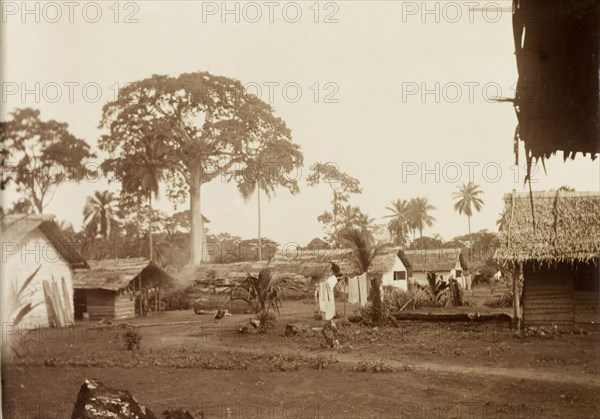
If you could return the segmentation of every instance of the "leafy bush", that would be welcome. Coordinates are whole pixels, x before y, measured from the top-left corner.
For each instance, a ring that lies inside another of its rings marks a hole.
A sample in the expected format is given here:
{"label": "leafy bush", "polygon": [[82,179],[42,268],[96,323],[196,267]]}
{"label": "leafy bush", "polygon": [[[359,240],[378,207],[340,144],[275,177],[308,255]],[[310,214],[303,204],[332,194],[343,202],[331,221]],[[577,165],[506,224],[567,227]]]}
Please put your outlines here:
{"label": "leafy bush", "polygon": [[383,302],[384,306],[384,310],[391,312],[399,311],[408,303],[414,298],[414,295],[407,291],[404,291],[392,288],[384,288]]}
{"label": "leafy bush", "polygon": [[449,284],[442,281],[438,281],[437,276],[435,272],[428,272],[427,275],[428,286],[423,286],[417,283],[416,282],[413,291],[414,295],[413,308],[420,306],[428,306],[437,307],[445,305],[450,297]]}
{"label": "leafy bush", "polygon": [[187,287],[187,288],[168,291],[161,296],[161,300],[165,305],[165,310],[168,311],[187,310],[192,308],[191,287]]}
{"label": "leafy bush", "polygon": [[142,335],[136,328],[130,327],[127,331],[123,332],[120,337],[120,340],[122,340],[126,350],[139,350],[141,346]]}
{"label": "leafy bush", "polygon": [[282,297],[283,291],[281,285],[286,281],[282,278],[277,278],[273,277],[272,272],[268,267],[261,269],[258,276],[253,276],[249,273],[246,278],[230,289],[227,295],[229,302],[240,300],[247,303],[259,321],[259,332],[265,332],[273,326],[275,322],[275,318],[271,311],[275,311],[279,316],[279,310],[282,304]]}

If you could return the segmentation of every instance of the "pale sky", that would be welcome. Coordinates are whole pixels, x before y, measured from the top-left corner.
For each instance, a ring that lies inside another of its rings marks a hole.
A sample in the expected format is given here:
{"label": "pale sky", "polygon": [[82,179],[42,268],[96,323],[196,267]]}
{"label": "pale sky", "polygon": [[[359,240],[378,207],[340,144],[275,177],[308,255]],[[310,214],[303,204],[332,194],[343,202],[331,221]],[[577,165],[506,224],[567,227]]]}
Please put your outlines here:
{"label": "pale sky", "polygon": [[[330,206],[329,187],[307,188],[305,179],[309,166],[316,161],[334,162],[339,168],[361,181],[363,193],[352,198],[352,203],[381,223],[391,200],[426,196],[436,208],[437,223],[423,234],[441,234],[446,240],[467,232],[467,219],[454,212],[451,194],[460,183],[469,181],[469,166],[474,180],[484,191],[485,208],[471,219],[473,232],[484,228],[495,230],[504,192],[524,190],[524,158],[521,152],[521,168],[515,168],[512,141],[517,120],[512,105],[485,100],[498,94],[512,98],[517,77],[510,12],[496,17],[494,2],[479,2],[489,12],[471,11],[465,2],[427,2],[430,14],[420,9],[425,2],[370,1],[302,2],[247,3],[226,2],[232,13],[223,15],[223,2],[175,1],[141,1],[133,2],[95,2],[97,8],[79,3],[71,10],[60,1],[57,9],[38,2],[27,2],[30,12],[24,13],[22,2],[2,2],[2,120],[17,107],[39,107],[43,118],[67,122],[74,135],[87,141],[94,150],[101,132],[98,128],[102,105],[113,99],[119,85],[160,74],[173,76],[199,70],[238,79],[272,104],[276,115],[284,119],[305,156],[300,195],[294,196],[283,190],[269,202],[263,200],[263,234],[283,244],[295,242],[301,245],[325,234],[315,218]],[[210,233],[227,232],[247,238],[256,237],[256,199],[245,204],[232,184],[224,184],[218,179],[203,186],[203,212],[210,220]],[[558,155],[546,163],[547,174],[540,170],[534,177],[533,190],[545,190],[567,184],[579,190],[600,190],[600,164],[580,155],[575,162],[565,162]],[[45,209],[80,229],[85,198],[96,190],[119,188],[103,181],[61,185]],[[165,197],[156,206],[170,214],[174,207]],[[17,197],[11,189],[2,198],[6,207]],[[123,23],[126,17],[137,22]],[[509,0],[499,3],[509,8]],[[423,180],[422,169],[429,170]],[[302,97],[295,98],[299,87]]]}

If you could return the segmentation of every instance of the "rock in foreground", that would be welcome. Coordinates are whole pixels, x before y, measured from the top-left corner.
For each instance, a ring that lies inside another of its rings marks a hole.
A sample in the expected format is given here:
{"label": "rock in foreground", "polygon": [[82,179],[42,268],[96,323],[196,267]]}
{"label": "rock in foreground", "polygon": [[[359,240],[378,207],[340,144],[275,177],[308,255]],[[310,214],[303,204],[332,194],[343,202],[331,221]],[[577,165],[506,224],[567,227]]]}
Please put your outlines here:
{"label": "rock in foreground", "polygon": [[108,387],[95,380],[86,380],[80,389],[71,419],[82,419],[117,418],[158,419],[150,410],[138,403],[131,393],[125,390],[119,390]]}

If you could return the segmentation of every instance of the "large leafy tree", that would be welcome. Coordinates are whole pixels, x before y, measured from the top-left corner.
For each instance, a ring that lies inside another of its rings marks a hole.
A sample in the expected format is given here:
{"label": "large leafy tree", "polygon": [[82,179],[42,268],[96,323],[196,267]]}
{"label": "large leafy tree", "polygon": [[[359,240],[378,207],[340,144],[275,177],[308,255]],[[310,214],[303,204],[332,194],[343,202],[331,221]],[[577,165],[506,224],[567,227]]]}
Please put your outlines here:
{"label": "large leafy tree", "polygon": [[445,243],[441,240],[434,237],[422,236],[412,241],[409,247],[410,250],[424,250],[433,249],[438,250],[444,248]]}
{"label": "large leafy tree", "polygon": [[410,226],[409,201],[397,199],[391,202],[391,206],[385,208],[391,213],[383,217],[389,219],[387,226],[388,231],[393,241],[394,245],[399,246],[405,246],[407,242],[408,234],[410,230]]}
{"label": "large leafy tree", "polygon": [[[170,157],[161,169],[168,183],[167,196],[177,202],[190,198],[190,225],[191,245],[190,264],[202,263],[205,234],[201,212],[201,186],[217,178],[240,181],[237,177],[227,175],[238,172],[253,163],[257,152],[267,153],[269,146],[282,141],[291,142],[291,133],[283,120],[274,116],[272,107],[256,97],[245,93],[243,86],[239,81],[202,72],[196,72],[173,77],[156,75],[150,78],[132,83],[121,90],[118,99],[104,106],[101,127],[109,130],[109,134],[101,138],[99,144],[101,149],[110,153],[113,158],[134,155],[142,149],[143,139],[149,136],[165,145]],[[295,168],[278,167],[284,173],[288,173]]]}
{"label": "large leafy tree", "polygon": [[338,234],[340,227],[340,223],[339,219],[344,209],[344,204],[348,203],[351,194],[358,194],[362,192],[359,180],[350,176],[344,172],[340,171],[337,165],[333,163],[327,163],[317,162],[311,168],[311,172],[307,179],[308,186],[315,186],[322,183],[328,184],[332,190],[333,198],[331,202],[332,206],[332,211],[326,211],[318,217],[318,221],[333,230],[331,235],[336,247],[339,247],[339,241]]}
{"label": "large leafy tree", "polygon": [[3,169],[2,178],[0,183],[3,188],[11,182],[15,184],[18,192],[23,194],[30,202],[33,209],[41,213],[58,186],[67,181],[80,181],[92,173],[86,166],[87,160],[95,156],[90,152],[89,145],[84,141],[75,137],[69,130],[67,124],[51,120],[44,121],[40,119],[40,110],[27,109],[18,109],[11,113],[12,119],[1,123],[0,132],[2,163]]}
{"label": "large leafy tree", "polygon": [[460,214],[466,214],[468,221],[469,247],[469,255],[472,259],[472,253],[473,243],[471,239],[471,218],[474,210],[478,212],[482,209],[484,203],[480,196],[483,192],[478,188],[480,187],[473,182],[469,182],[458,187],[458,191],[452,194],[455,200],[454,209]]}
{"label": "large leafy tree", "polygon": [[274,194],[278,186],[289,190],[293,194],[297,194],[299,190],[297,179],[291,176],[291,171],[303,164],[303,157],[298,146],[285,139],[274,139],[263,142],[255,153],[253,163],[233,175],[239,179],[237,186],[242,196],[247,203],[256,192],[257,197],[258,239],[257,249],[258,253],[258,260],[262,261],[261,213],[261,190],[269,200]]}
{"label": "large leafy tree", "polygon": [[99,234],[106,239],[115,231],[118,226],[119,220],[118,214],[119,210],[117,197],[112,192],[106,191],[96,191],[92,196],[88,196],[86,202],[83,212],[84,220],[84,224],[87,230],[94,236]]}

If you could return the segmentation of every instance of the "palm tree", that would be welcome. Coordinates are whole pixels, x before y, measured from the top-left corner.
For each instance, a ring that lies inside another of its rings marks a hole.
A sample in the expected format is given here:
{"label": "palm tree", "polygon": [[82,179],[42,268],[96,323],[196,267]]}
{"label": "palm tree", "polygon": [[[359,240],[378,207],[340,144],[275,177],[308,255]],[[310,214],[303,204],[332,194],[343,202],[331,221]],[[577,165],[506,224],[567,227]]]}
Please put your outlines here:
{"label": "palm tree", "polygon": [[509,215],[510,215],[506,210],[504,208],[499,216],[498,220],[496,220],[496,224],[498,227],[499,232],[503,231],[508,225],[509,221]]}
{"label": "palm tree", "polygon": [[124,177],[123,186],[126,192],[140,193],[147,198],[149,207],[148,222],[148,258],[152,261],[154,252],[153,239],[153,218],[152,197],[159,198],[160,184],[164,179],[164,168],[168,166],[168,161],[169,151],[166,145],[161,141],[153,141],[154,137],[144,137],[142,145],[142,150],[132,156],[130,164],[126,168]]}
{"label": "palm tree", "polygon": [[261,196],[260,192],[263,191],[268,200],[274,193],[274,186],[268,182],[268,174],[258,170],[253,181],[249,181],[238,184],[238,189],[246,202],[249,201],[256,191],[257,199],[258,234],[258,245],[257,243],[258,260],[262,261],[262,245],[261,222]]}
{"label": "palm tree", "polygon": [[435,223],[436,219],[428,213],[433,210],[437,209],[429,203],[427,197],[420,197],[411,200],[408,205],[409,207],[410,221],[409,223],[410,227],[413,231],[413,236],[415,231],[419,231],[420,237],[422,240],[423,232],[424,227],[431,227]]}
{"label": "palm tree", "polygon": [[401,246],[406,246],[407,236],[410,229],[409,224],[410,218],[408,201],[398,199],[393,201],[391,206],[385,208],[392,213],[383,217],[391,220],[387,224],[388,231],[393,241],[394,245]]}
{"label": "palm tree", "polygon": [[361,221],[361,217],[362,213],[358,207],[348,205],[341,208],[339,215],[338,223],[342,226],[342,229],[351,229],[355,226],[359,225]]}
{"label": "palm tree", "polygon": [[474,182],[470,182],[467,184],[463,184],[458,188],[458,192],[454,192],[452,195],[456,200],[454,208],[459,214],[465,214],[468,219],[469,249],[470,260],[472,257],[472,251],[471,226],[471,218],[473,214],[473,207],[478,213],[485,202],[478,196],[483,193]]}
{"label": "palm tree", "polygon": [[[261,213],[261,190],[269,200],[274,195],[277,188],[282,187],[288,189],[292,195],[296,194],[300,191],[296,180],[289,176],[289,170],[302,164],[303,159],[298,146],[285,139],[268,139],[269,147],[253,150],[251,160],[247,166],[241,170],[234,172],[237,177],[242,177],[242,181],[237,182],[238,189],[244,199],[248,201],[256,191],[257,196],[258,216],[258,261],[262,259]],[[252,176],[247,176],[250,170]]]}
{"label": "palm tree", "polygon": [[372,231],[376,229],[376,226],[374,225],[375,219],[368,216],[368,214],[362,213],[359,209],[359,214],[356,221],[356,226],[360,228],[360,230],[367,234],[372,234]]}
{"label": "palm tree", "polygon": [[558,187],[558,191],[569,192],[575,192],[575,188],[572,187],[567,185],[564,185],[559,188]]}
{"label": "palm tree", "polygon": [[108,191],[96,191],[93,196],[88,196],[86,202],[83,212],[85,226],[96,234],[99,233],[106,239],[110,234],[118,225],[119,220],[118,215],[118,203],[117,199],[113,193]]}
{"label": "palm tree", "polygon": [[[354,228],[342,230],[340,233],[340,241],[352,249],[354,261],[361,274],[367,274],[373,260],[380,251],[380,247],[374,245],[372,237],[364,231]],[[382,320],[383,314],[383,305],[380,286],[381,284],[381,275],[374,273],[371,277],[372,303],[373,305],[373,320],[375,324],[379,324]]]}

